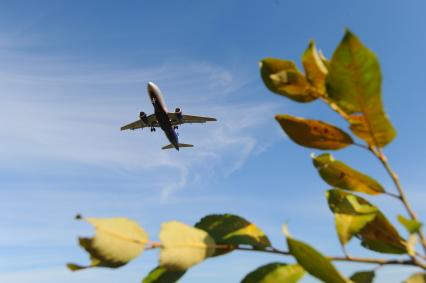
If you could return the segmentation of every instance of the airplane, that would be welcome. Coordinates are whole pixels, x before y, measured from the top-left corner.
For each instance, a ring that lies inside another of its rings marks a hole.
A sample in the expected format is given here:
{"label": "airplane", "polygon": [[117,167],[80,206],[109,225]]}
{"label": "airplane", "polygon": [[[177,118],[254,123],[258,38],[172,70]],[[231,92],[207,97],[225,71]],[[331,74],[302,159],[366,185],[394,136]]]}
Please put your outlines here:
{"label": "airplane", "polygon": [[140,112],[138,120],[122,127],[121,126],[121,131],[126,130],[134,130],[136,129],[150,127],[151,132],[155,132],[156,128],[159,127],[163,130],[167,138],[171,143],[161,148],[164,150],[174,148],[179,151],[180,148],[189,147],[194,147],[190,144],[179,143],[177,130],[179,125],[187,123],[205,123],[211,121],[218,121],[214,118],[208,117],[203,117],[183,114],[181,108],[176,108],[174,112],[168,112],[166,105],[164,101],[160,90],[158,86],[151,82],[148,82],[147,87],[148,95],[154,107],[154,114],[152,114],[147,116],[145,112]]}

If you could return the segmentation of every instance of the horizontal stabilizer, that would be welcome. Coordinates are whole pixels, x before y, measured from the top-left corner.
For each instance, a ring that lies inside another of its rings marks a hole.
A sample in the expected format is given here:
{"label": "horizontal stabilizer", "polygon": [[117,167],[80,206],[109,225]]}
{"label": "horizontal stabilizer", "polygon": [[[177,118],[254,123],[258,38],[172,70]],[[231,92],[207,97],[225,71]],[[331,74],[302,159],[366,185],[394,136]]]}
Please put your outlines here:
{"label": "horizontal stabilizer", "polygon": [[[179,143],[178,146],[179,148],[188,147],[193,147],[194,145],[189,144],[185,144]],[[170,149],[175,148],[173,144],[168,144],[170,145],[167,145],[161,148],[164,150],[165,149]]]}

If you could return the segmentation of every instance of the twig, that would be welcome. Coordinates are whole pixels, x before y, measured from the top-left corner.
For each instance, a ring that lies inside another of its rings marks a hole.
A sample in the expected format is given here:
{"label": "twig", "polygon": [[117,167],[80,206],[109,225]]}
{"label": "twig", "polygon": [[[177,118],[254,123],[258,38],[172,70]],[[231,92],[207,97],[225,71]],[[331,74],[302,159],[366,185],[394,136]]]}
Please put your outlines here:
{"label": "twig", "polygon": [[284,255],[289,256],[293,255],[290,252],[286,251],[279,250],[274,248],[258,249],[254,249],[249,247],[235,246],[234,249],[236,250],[257,252],[270,253]]}
{"label": "twig", "polygon": [[426,266],[420,263],[416,263],[412,260],[411,259],[407,260],[399,259],[380,259],[372,258],[352,257],[327,257],[331,260],[336,261],[351,262],[366,263],[370,264],[391,265],[409,265],[418,266],[426,270]]}
{"label": "twig", "polygon": [[[390,176],[398,191],[400,199],[407,211],[411,218],[412,219],[418,222],[419,222],[417,216],[408,201],[401,184],[398,176],[391,168],[387,158],[384,154],[380,148],[371,148],[370,146],[370,152],[372,152],[380,161]],[[422,230],[419,230],[418,233],[425,255],[426,253],[426,246],[425,237]]]}
{"label": "twig", "polygon": [[[409,259],[388,259],[366,258],[361,257],[343,256],[344,257],[336,256],[327,256],[328,259],[333,261],[348,262],[352,262],[372,264],[379,264],[380,266],[385,265],[406,265],[417,266],[426,269],[426,265],[420,262]],[[277,254],[289,256],[293,255],[289,252],[280,250],[274,248],[266,249],[255,249],[247,247],[242,247],[238,246],[233,249],[244,251],[261,252]]]}
{"label": "twig", "polygon": [[[355,257],[347,255],[348,256],[327,256],[326,258],[333,261],[350,262],[365,263],[369,264],[390,265],[408,265],[417,266],[426,269],[426,264],[412,259],[385,259],[369,258]],[[242,251],[255,252],[268,253],[287,256],[293,256],[289,251],[280,250],[273,247],[269,247],[264,249],[258,249],[250,247],[234,245],[220,244],[211,246],[211,247],[219,250],[230,251],[237,250]],[[161,248],[162,244],[158,242],[151,242],[146,245],[145,249],[149,250],[152,249]]]}

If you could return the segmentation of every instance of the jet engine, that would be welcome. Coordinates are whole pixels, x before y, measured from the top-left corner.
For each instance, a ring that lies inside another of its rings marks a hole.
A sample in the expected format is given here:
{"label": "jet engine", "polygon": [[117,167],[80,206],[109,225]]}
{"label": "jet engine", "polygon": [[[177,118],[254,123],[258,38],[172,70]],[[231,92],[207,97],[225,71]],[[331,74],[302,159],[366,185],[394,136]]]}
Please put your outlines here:
{"label": "jet engine", "polygon": [[147,116],[145,112],[140,112],[140,115],[139,116],[142,121],[146,124],[148,124],[148,120]]}
{"label": "jet engine", "polygon": [[182,120],[183,116],[181,108],[176,108],[175,111],[176,116],[178,120]]}

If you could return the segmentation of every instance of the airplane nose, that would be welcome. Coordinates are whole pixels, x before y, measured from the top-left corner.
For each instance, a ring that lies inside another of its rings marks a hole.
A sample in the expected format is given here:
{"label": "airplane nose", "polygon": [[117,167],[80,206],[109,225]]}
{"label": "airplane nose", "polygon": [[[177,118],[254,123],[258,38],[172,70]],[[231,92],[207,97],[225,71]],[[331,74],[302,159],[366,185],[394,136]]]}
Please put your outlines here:
{"label": "airplane nose", "polygon": [[156,86],[153,82],[148,82],[147,88],[149,93],[150,92],[151,94],[151,92],[155,92]]}

